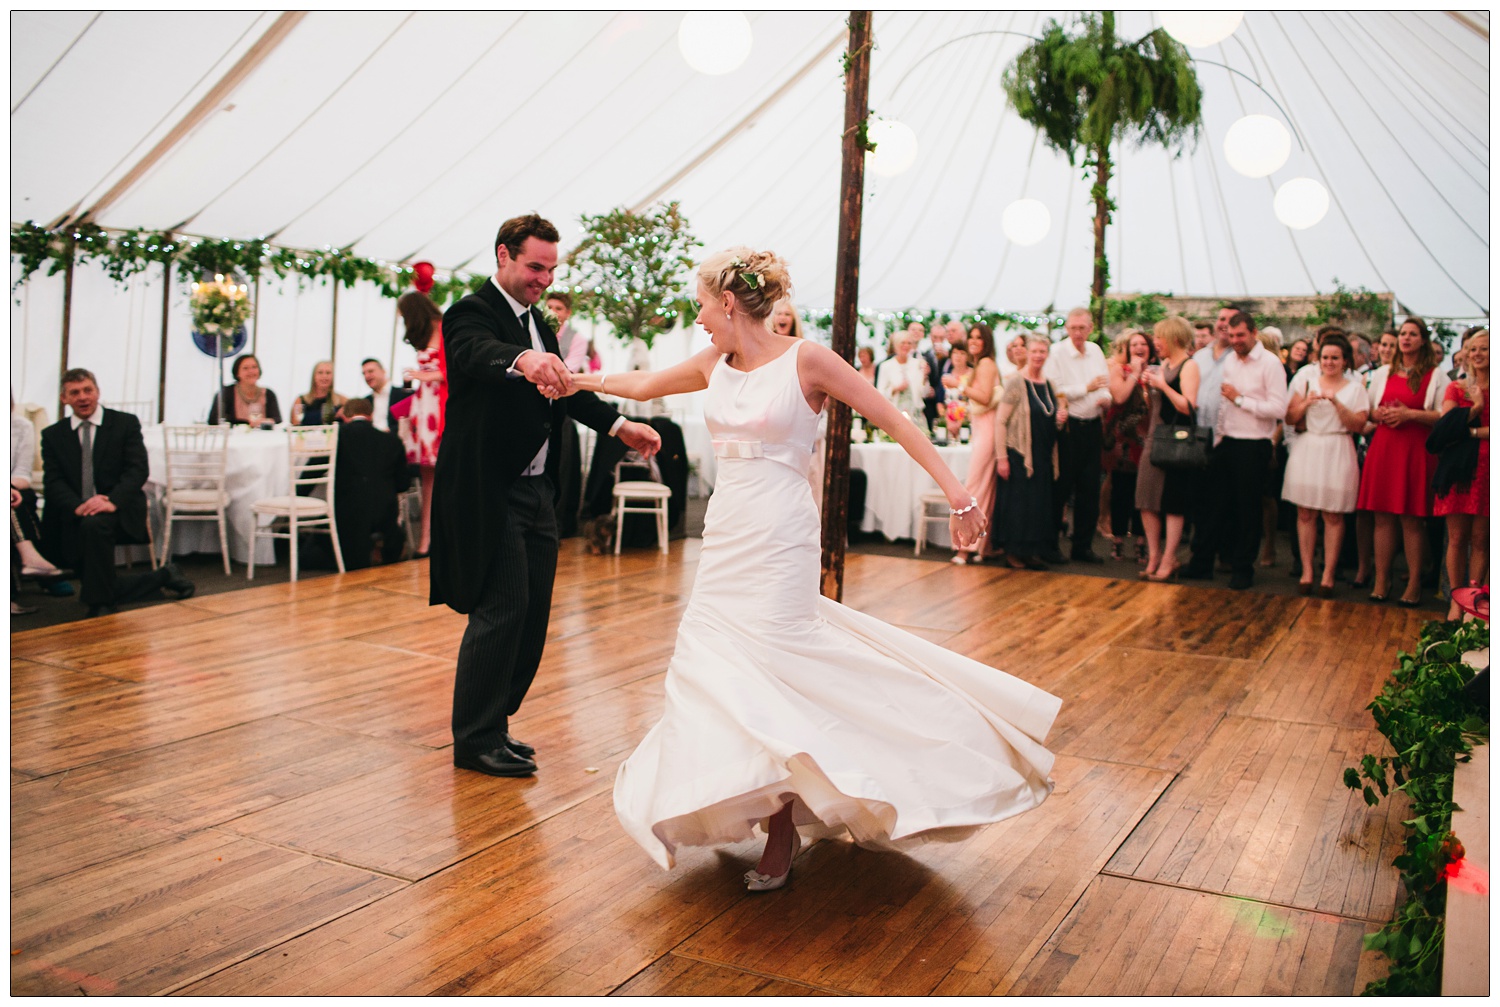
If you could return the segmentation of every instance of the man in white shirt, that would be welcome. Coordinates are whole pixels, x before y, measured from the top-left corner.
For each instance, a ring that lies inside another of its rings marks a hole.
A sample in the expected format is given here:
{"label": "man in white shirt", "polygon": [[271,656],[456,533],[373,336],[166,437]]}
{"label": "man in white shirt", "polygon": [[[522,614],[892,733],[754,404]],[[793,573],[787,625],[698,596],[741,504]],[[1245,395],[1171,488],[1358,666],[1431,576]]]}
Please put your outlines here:
{"label": "man in white shirt", "polygon": [[365,397],[372,405],[372,424],[377,429],[388,432],[392,431],[390,408],[412,394],[411,390],[392,386],[389,382],[387,373],[380,361],[374,358],[366,358],[362,363],[362,375],[372,394]]}
{"label": "man in white shirt", "polygon": [[[1224,367],[1231,352],[1227,321],[1244,308],[1236,304],[1229,304],[1219,308],[1213,328],[1213,339],[1195,352],[1192,358],[1198,366],[1200,381],[1196,404],[1196,424],[1201,427],[1214,428],[1222,400],[1220,392]],[[1192,555],[1202,560],[1202,565],[1185,564],[1178,572],[1183,579],[1206,579],[1212,576],[1215,556],[1227,560],[1227,545],[1214,537],[1219,530],[1212,494],[1205,491],[1197,495],[1192,516]]]}
{"label": "man in white shirt", "polygon": [[[1100,347],[1087,339],[1094,329],[1092,315],[1087,308],[1077,307],[1069,311],[1065,324],[1066,337],[1052,346],[1042,374],[1068,402],[1066,428],[1059,432],[1059,474],[1054,484],[1053,505],[1057,530],[1062,531],[1063,508],[1071,495],[1073,499],[1072,561],[1098,564],[1104,562],[1091,548],[1099,513],[1099,499],[1102,476],[1102,417],[1112,401],[1106,360]],[[1051,564],[1065,561],[1056,549],[1052,554],[1041,558]]]}
{"label": "man in white shirt", "polygon": [[[1243,590],[1251,586],[1262,533],[1262,498],[1269,473],[1277,423],[1285,416],[1288,401],[1287,380],[1283,363],[1260,343],[1253,318],[1247,312],[1236,312],[1226,320],[1231,352],[1223,362],[1219,409],[1215,425],[1215,449],[1204,491],[1212,507],[1213,540],[1220,542],[1231,566],[1230,589]],[[1195,551],[1189,566],[1197,576],[1212,576],[1212,559]]]}

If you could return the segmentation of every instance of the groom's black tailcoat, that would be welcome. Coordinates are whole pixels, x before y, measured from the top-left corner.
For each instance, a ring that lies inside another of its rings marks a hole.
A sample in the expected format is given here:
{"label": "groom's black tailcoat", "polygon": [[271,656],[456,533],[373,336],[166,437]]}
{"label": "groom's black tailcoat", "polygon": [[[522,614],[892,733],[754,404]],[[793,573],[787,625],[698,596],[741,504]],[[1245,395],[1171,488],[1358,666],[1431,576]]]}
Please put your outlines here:
{"label": "groom's black tailcoat", "polygon": [[[546,630],[558,546],[554,513],[561,430],[571,415],[605,435],[620,414],[587,391],[550,402],[531,382],[506,372],[532,341],[500,291],[490,279],[475,293],[465,297],[444,313],[442,334],[447,364],[448,400],[435,474],[431,532],[430,601],[470,615],[456,669],[453,723],[456,755],[474,755],[503,746],[508,717],[519,706],[539,663]],[[530,309],[531,319],[546,352],[558,353],[556,337],[535,308]],[[549,445],[545,477],[522,476],[544,443]]]}

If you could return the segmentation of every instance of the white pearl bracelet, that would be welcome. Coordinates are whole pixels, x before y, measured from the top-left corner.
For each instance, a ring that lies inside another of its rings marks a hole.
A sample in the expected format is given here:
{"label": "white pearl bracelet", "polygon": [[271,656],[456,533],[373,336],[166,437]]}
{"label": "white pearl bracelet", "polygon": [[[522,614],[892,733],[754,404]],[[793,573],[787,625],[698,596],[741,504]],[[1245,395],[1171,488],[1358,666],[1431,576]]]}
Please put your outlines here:
{"label": "white pearl bracelet", "polygon": [[960,517],[978,508],[978,500],[972,497],[971,498],[970,504],[964,508],[958,509],[950,508],[950,514],[955,517]]}

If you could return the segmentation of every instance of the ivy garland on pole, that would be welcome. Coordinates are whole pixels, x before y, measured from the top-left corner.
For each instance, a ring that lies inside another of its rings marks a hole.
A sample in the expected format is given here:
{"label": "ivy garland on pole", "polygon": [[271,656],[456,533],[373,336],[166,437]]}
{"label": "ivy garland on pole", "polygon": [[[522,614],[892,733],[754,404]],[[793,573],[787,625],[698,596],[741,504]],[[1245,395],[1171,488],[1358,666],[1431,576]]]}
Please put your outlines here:
{"label": "ivy garland on pole", "polygon": [[[75,263],[97,262],[111,279],[123,285],[155,263],[174,268],[183,283],[192,283],[209,274],[237,274],[253,277],[269,272],[282,279],[295,275],[301,284],[316,279],[338,283],[350,289],[358,282],[372,282],[386,298],[396,298],[411,287],[411,267],[354,255],[343,249],[301,250],[272,245],[260,239],[196,238],[136,229],[112,233],[89,222],[51,231],[29,220],[11,229],[11,255],[20,265],[20,274],[12,288],[13,292],[44,265],[49,277],[66,269],[70,247]],[[456,274],[436,283],[430,295],[440,307],[480,286],[488,275]]]}

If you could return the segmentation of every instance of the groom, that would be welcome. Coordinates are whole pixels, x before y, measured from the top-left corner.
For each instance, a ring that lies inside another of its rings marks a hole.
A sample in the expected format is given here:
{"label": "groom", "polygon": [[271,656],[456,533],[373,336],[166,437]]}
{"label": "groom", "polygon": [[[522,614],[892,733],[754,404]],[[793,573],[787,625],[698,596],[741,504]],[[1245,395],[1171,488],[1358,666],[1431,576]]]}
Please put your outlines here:
{"label": "groom", "polygon": [[508,718],[516,713],[539,666],[547,628],[559,544],[554,510],[561,431],[572,415],[595,430],[615,436],[647,456],[659,449],[661,439],[649,425],[628,421],[589,392],[573,394],[554,334],[534,306],[551,284],[558,258],[558,232],[551,223],[534,214],[504,221],[495,240],[497,271],[481,288],[450,307],[442,319],[449,395],[433,493],[430,604],[445,604],[469,617],[457,660],[452,721],[455,766],[497,776],[526,776],[536,772],[535,751],[509,734]]}

